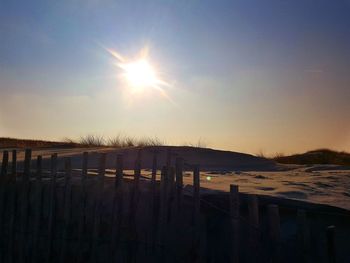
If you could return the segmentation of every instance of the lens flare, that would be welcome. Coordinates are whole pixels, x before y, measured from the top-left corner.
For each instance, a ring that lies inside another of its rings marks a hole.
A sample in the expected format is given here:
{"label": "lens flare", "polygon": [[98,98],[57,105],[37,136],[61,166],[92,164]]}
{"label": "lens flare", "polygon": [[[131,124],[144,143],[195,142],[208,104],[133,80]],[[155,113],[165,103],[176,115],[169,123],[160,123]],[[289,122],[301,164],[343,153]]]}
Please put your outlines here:
{"label": "lens flare", "polygon": [[106,49],[117,61],[116,66],[120,69],[121,73],[120,75],[125,82],[128,88],[131,93],[138,93],[145,92],[148,90],[155,90],[165,97],[170,100],[169,96],[167,94],[163,88],[170,85],[159,77],[159,73],[156,69],[150,62],[149,55],[149,51],[148,47],[144,47],[134,59],[130,59],[125,57],[116,51],[111,49]]}

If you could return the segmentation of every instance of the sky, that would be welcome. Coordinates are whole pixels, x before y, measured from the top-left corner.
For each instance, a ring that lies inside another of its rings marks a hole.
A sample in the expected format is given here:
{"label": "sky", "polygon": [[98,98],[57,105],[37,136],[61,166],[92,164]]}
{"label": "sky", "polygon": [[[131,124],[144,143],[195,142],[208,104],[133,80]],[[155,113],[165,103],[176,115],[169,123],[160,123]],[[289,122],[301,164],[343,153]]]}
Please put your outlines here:
{"label": "sky", "polygon": [[[350,150],[350,0],[238,0],[234,1],[188,0],[87,0],[37,1],[0,0],[0,137],[11,137],[59,140],[66,137],[75,138],[89,134],[111,137],[121,134],[137,137],[157,137],[169,144],[196,144],[199,140],[208,147],[250,153],[293,153],[325,147],[337,150]],[[168,84],[161,87],[162,92],[152,88],[133,93],[121,78],[121,70],[116,64],[116,59],[106,50],[113,50],[131,60],[136,59],[143,47],[149,47],[148,61],[157,70],[157,76]]]}

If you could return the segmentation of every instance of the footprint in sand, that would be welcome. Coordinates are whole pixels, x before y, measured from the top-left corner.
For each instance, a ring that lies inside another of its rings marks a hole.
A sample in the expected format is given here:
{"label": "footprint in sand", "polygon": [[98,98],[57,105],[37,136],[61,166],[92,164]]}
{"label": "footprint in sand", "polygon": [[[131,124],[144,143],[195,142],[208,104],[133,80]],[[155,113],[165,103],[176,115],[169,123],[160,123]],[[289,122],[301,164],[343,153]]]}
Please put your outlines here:
{"label": "footprint in sand", "polygon": [[307,199],[307,194],[304,193],[299,191],[281,191],[283,192],[279,192],[275,193],[278,194],[278,195],[290,198],[305,199]]}
{"label": "footprint in sand", "polygon": [[266,191],[272,191],[276,189],[272,187],[264,187],[258,186],[260,187],[255,187],[256,189]]}
{"label": "footprint in sand", "polygon": [[267,177],[262,175],[258,175],[253,178],[260,179],[267,179]]}

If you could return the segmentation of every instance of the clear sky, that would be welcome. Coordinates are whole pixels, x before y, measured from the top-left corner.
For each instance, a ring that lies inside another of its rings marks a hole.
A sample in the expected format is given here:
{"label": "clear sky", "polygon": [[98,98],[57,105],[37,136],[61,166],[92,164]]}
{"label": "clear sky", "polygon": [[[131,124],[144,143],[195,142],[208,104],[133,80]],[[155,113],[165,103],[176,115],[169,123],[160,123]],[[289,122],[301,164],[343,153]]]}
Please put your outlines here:
{"label": "clear sky", "polygon": [[[255,153],[262,151],[268,154],[279,152],[290,153],[322,147],[350,151],[350,0],[237,0],[225,1],[203,0],[124,0],[87,0],[37,1],[0,0],[0,136],[45,139],[75,138],[91,133],[112,137],[121,132],[135,137],[156,136],[172,144],[195,143],[200,139],[213,148]],[[144,46],[149,46],[149,62],[158,70],[158,77],[170,84],[162,87],[168,98],[152,88],[136,94],[129,92],[120,77],[120,68],[115,66],[116,60],[105,48],[112,49],[129,58],[135,57]]]}

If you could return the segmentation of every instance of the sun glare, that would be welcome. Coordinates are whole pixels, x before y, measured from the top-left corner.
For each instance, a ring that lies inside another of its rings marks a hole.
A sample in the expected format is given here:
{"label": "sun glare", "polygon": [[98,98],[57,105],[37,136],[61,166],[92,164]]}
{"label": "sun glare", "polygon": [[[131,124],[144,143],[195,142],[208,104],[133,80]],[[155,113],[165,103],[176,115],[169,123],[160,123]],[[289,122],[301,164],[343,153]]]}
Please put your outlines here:
{"label": "sun glare", "polygon": [[117,60],[116,64],[121,71],[121,75],[123,81],[128,89],[132,94],[137,93],[144,92],[148,90],[155,90],[165,97],[170,100],[169,96],[168,96],[163,88],[170,85],[161,79],[155,67],[150,63],[149,56],[149,49],[145,46],[134,59],[130,59],[123,56],[115,50],[105,49]]}
{"label": "sun glare", "polygon": [[121,64],[120,67],[124,70],[124,74],[125,78],[130,86],[133,88],[138,90],[150,87],[155,87],[158,83],[158,79],[156,75],[156,73],[154,69],[147,60],[143,59],[141,59],[136,61],[128,63]]}

